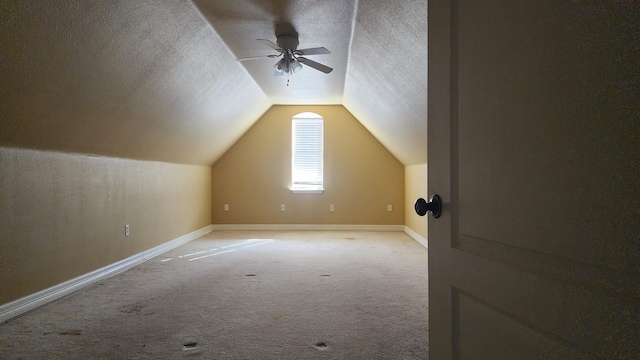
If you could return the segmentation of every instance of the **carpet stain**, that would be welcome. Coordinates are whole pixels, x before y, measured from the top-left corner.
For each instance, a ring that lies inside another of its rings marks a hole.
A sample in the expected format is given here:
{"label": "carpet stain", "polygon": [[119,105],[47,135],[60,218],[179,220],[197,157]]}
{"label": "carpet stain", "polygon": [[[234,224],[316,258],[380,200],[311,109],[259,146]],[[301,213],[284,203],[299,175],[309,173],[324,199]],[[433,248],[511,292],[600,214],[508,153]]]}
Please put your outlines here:
{"label": "carpet stain", "polygon": [[80,335],[82,334],[82,330],[72,329],[73,330],[68,330],[58,333],[61,335]]}
{"label": "carpet stain", "polygon": [[191,350],[196,348],[198,343],[196,342],[188,342],[184,344],[183,345],[182,349],[185,350]]}
{"label": "carpet stain", "polygon": [[331,275],[327,274],[324,274],[320,275],[320,277],[331,277]]}
{"label": "carpet stain", "polygon": [[320,350],[324,350],[328,347],[326,343],[324,342],[319,342],[315,344],[315,347]]}
{"label": "carpet stain", "polygon": [[119,308],[119,311],[125,313],[139,313],[142,309],[146,307],[148,305],[142,304],[128,304],[130,305],[121,306],[123,307]]}
{"label": "carpet stain", "polygon": [[247,274],[244,276],[249,277],[254,277],[257,275],[255,274]]}
{"label": "carpet stain", "polygon": [[283,316],[283,314],[277,311],[267,311],[263,316],[271,322],[277,322],[281,320]]}

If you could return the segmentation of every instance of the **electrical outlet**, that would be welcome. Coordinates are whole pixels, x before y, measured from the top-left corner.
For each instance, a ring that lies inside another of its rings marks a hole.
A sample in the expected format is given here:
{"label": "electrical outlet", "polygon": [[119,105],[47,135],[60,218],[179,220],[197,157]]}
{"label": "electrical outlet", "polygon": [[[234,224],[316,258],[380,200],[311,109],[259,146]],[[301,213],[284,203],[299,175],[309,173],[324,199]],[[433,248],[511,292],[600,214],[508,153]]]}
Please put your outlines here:
{"label": "electrical outlet", "polygon": [[392,210],[392,206],[390,203],[387,207],[387,211],[391,212]]}
{"label": "electrical outlet", "polygon": [[334,212],[335,210],[334,204],[330,204],[330,208],[329,210],[330,212]]}
{"label": "electrical outlet", "polygon": [[126,224],[125,227],[125,236],[129,236],[130,235],[130,231],[129,224]]}
{"label": "electrical outlet", "polygon": [[281,207],[280,208],[283,213],[285,210],[285,204],[281,204]]}
{"label": "electrical outlet", "polygon": [[224,211],[229,211],[229,204],[224,204]]}

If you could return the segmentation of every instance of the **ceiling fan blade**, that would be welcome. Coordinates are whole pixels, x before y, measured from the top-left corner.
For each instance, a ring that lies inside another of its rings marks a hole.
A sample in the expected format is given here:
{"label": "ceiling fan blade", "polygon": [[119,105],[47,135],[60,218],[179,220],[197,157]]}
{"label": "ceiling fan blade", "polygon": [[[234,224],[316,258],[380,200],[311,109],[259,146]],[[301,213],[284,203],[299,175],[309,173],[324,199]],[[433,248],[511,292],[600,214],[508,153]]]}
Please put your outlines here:
{"label": "ceiling fan blade", "polygon": [[241,58],[237,58],[236,60],[241,62],[243,61],[259,59],[266,58],[275,58],[280,56],[278,55],[265,55],[261,56],[258,56]]}
{"label": "ceiling fan blade", "polygon": [[332,70],[333,72],[333,68],[327,66],[308,59],[303,57],[298,57],[297,60],[304,65],[306,65],[324,73],[329,74]]}
{"label": "ceiling fan blade", "polygon": [[283,50],[276,44],[269,40],[265,39],[257,39],[257,40],[270,47],[278,51],[282,52]]}
{"label": "ceiling fan blade", "polygon": [[327,54],[331,54],[331,52],[327,49],[323,47],[316,47],[318,48],[299,49],[294,52],[298,55],[312,55]]}

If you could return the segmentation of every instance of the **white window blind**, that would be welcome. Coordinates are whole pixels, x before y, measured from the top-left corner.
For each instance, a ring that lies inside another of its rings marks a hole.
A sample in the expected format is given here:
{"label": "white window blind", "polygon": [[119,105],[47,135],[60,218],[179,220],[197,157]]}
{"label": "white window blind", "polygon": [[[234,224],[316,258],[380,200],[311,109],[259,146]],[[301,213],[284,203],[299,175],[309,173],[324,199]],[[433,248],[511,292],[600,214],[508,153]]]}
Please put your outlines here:
{"label": "white window blind", "polygon": [[293,117],[292,125],[292,190],[313,191],[323,191],[323,119],[319,115],[311,113],[303,113]]}

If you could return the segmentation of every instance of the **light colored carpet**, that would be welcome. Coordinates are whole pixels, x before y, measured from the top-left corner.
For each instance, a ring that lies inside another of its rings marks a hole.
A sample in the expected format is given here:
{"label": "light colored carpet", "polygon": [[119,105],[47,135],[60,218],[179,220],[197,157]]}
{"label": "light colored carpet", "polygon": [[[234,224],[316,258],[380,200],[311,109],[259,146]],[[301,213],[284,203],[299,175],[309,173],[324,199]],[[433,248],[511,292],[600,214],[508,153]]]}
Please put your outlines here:
{"label": "light colored carpet", "polygon": [[164,254],[114,277],[97,283],[0,326],[0,359],[170,359],[191,358],[214,359],[428,359],[427,250],[402,232],[326,232],[304,231],[290,232],[220,231],[214,232]]}

